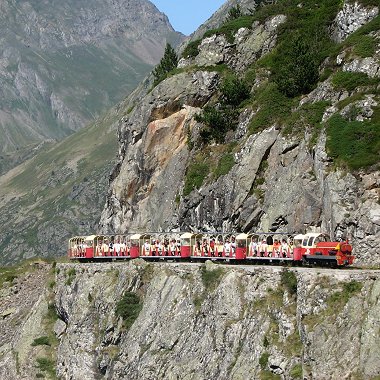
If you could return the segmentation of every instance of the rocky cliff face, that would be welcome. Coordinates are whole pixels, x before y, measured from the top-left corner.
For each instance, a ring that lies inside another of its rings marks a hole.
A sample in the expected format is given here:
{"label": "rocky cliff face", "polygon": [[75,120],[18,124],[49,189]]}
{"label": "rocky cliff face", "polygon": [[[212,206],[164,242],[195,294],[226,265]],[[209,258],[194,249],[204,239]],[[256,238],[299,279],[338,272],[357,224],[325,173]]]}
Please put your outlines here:
{"label": "rocky cliff face", "polygon": [[[279,14],[260,22],[256,21],[250,28],[241,28],[234,35],[232,44],[222,32],[201,39],[196,56],[181,58],[179,65],[183,72],[168,78],[139,100],[130,114],[121,120],[119,128],[119,160],[111,176],[111,184],[101,221],[102,230],[119,232],[144,230],[227,230],[250,231],[254,230],[302,232],[306,229],[327,231],[333,237],[350,237],[360,264],[379,264],[380,209],[379,200],[380,174],[376,165],[369,170],[360,170],[353,173],[337,166],[329,156],[326,147],[326,134],[324,129],[316,134],[305,122],[301,135],[284,134],[278,122],[270,123],[261,131],[252,134],[248,127],[260,110],[256,105],[239,109],[238,126],[225,140],[233,145],[216,144],[200,149],[196,147],[202,125],[194,115],[201,113],[204,105],[213,104],[222,80],[218,66],[225,65],[236,73],[242,73],[275,48],[278,31],[287,16]],[[347,113],[353,106],[357,111],[356,120],[369,120],[379,100],[375,90],[359,97],[363,90],[355,87],[349,91],[334,87],[330,75],[326,80],[320,81],[312,92],[303,96],[292,111],[296,112],[300,107],[326,101],[322,122],[328,121],[334,115]],[[365,7],[357,3],[346,5],[337,15],[331,27],[331,34],[342,40],[377,15],[378,7]],[[211,172],[203,178],[201,186],[186,195],[183,191],[189,167],[201,154],[210,167],[215,167],[226,151],[234,158],[229,171],[218,176]],[[361,58],[351,54],[349,49],[343,48],[335,58],[339,70],[352,73],[365,73],[370,78],[379,78],[377,49],[371,57]],[[268,78],[269,73],[259,68],[251,91],[255,93]],[[373,37],[378,48],[379,44],[378,33],[374,32]],[[346,108],[340,105],[344,99]],[[351,19],[356,20],[353,28]]]}
{"label": "rocky cliff face", "polygon": [[24,158],[42,141],[61,138],[77,130],[119,101],[135,87],[161,58],[166,42],[177,44],[183,37],[173,30],[166,16],[159,12],[155,6],[148,1],[70,1],[66,2],[52,1],[48,4],[44,2],[6,0],[0,4],[1,21],[0,66],[1,89],[0,114],[1,147],[0,172],[5,171]]}
{"label": "rocky cliff face", "polygon": [[[257,267],[237,268],[212,264],[149,264],[136,260],[130,263],[81,265],[77,264],[59,264],[56,268],[56,284],[52,283],[55,299],[51,300],[48,289],[35,299],[30,313],[16,323],[17,311],[3,314],[3,326],[14,324],[21,327],[12,339],[1,340],[0,371],[2,380],[26,379],[57,374],[60,379],[256,379],[321,379],[356,378],[375,379],[380,373],[378,345],[380,279],[377,271],[343,271]],[[126,293],[137,295],[140,303],[139,311],[127,325],[120,313],[120,305]],[[43,336],[50,336],[51,345],[38,344],[30,345]],[[56,322],[50,323],[51,313],[53,303],[59,316]],[[53,363],[49,369],[39,366],[43,358]],[[15,285],[1,291],[12,293]],[[57,340],[52,339],[53,329]],[[18,286],[20,292],[28,291]]]}

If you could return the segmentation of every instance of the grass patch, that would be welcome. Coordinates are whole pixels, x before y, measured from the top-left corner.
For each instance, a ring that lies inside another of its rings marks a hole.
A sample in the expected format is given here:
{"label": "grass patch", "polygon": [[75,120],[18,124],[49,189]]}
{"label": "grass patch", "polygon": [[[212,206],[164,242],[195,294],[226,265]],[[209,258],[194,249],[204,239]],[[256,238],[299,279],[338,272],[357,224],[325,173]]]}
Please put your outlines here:
{"label": "grass patch", "polygon": [[301,364],[297,364],[293,366],[290,371],[290,376],[295,379],[302,379],[303,377],[303,371],[302,366]]}
{"label": "grass patch", "polygon": [[297,293],[297,278],[294,272],[286,269],[284,269],[281,273],[281,285],[292,295],[296,295]]}
{"label": "grass patch", "polygon": [[339,90],[343,90],[352,91],[359,87],[372,85],[378,82],[378,79],[369,78],[367,74],[359,72],[355,72],[339,71],[332,77],[332,83],[335,89]]}
{"label": "grass patch", "polygon": [[76,275],[76,271],[75,268],[71,268],[64,274],[68,277],[67,278],[65,282],[66,285],[71,286],[74,280]]}
{"label": "grass patch", "polygon": [[365,168],[379,163],[380,147],[380,121],[366,121],[362,122],[356,121],[347,121],[340,115],[334,115],[327,121],[327,142],[326,144],[328,153],[339,166],[347,166],[353,170],[357,170],[361,168]]}
{"label": "grass patch", "polygon": [[274,124],[283,124],[283,122],[291,113],[292,106],[294,102],[279,91],[277,85],[274,83],[267,83],[257,90],[253,104],[258,110],[256,114],[250,123],[248,128],[250,133],[254,133],[259,132],[269,127]]}
{"label": "grass patch", "polygon": [[273,373],[267,370],[262,370],[260,373],[260,380],[280,380],[281,378],[281,376]]}
{"label": "grass patch", "polygon": [[267,367],[270,354],[269,353],[265,351],[260,357],[259,360],[259,364],[262,369],[265,369]]}
{"label": "grass patch", "polygon": [[223,24],[220,28],[208,30],[203,36],[203,38],[210,37],[215,34],[218,35],[223,34],[226,38],[229,43],[234,42],[234,34],[241,28],[247,28],[251,29],[254,19],[253,15],[245,15],[229,21]]}
{"label": "grass patch", "polygon": [[199,189],[202,185],[205,179],[209,173],[209,165],[204,162],[197,161],[190,164],[187,170],[185,178],[185,183],[183,191],[183,195],[186,196],[190,194],[194,189]]}
{"label": "grass patch", "polygon": [[322,118],[326,108],[328,107],[330,103],[326,101],[319,101],[321,102],[303,104],[299,109],[289,114],[284,123],[283,134],[286,135],[296,135],[304,133],[306,126],[318,132],[320,129]]}
{"label": "grass patch", "polygon": [[228,174],[234,165],[235,163],[234,157],[232,153],[225,153],[220,159],[218,163],[218,165],[214,172],[214,174],[215,178],[219,178],[220,176]]}
{"label": "grass patch", "polygon": [[125,329],[129,329],[137,318],[143,306],[138,295],[133,292],[126,292],[123,296],[119,301],[116,306],[115,314],[123,319],[123,325]]}
{"label": "grass patch", "polygon": [[208,270],[205,265],[203,265],[200,270],[201,270],[201,276],[204,287],[209,291],[212,291],[216,289],[219,284],[224,273],[224,272],[223,268],[219,267],[214,268],[216,269]]}
{"label": "grass patch", "polygon": [[328,304],[330,308],[334,308],[345,305],[351,297],[357,294],[361,291],[363,284],[357,281],[353,280],[342,285],[342,291],[335,292],[331,294],[327,300],[327,304]]}
{"label": "grass patch", "polygon": [[31,346],[37,346],[44,345],[49,346],[51,345],[50,338],[47,336],[41,336],[41,337],[34,339],[34,340],[31,344]]}
{"label": "grass patch", "polygon": [[36,359],[37,365],[38,366],[36,366],[39,371],[44,372],[48,374],[54,378],[56,377],[56,372],[55,365],[54,361],[48,358],[42,357],[40,357]]}

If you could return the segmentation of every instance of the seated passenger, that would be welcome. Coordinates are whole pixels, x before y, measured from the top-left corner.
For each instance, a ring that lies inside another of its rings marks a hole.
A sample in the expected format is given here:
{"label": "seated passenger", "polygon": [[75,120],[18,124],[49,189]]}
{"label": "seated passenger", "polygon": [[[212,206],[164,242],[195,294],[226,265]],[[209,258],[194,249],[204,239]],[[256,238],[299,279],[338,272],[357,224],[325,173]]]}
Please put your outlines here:
{"label": "seated passenger", "polygon": [[104,240],[106,241],[103,241],[101,248],[101,250],[104,256],[108,256],[109,249],[108,240]]}
{"label": "seated passenger", "polygon": [[176,254],[177,247],[176,242],[175,238],[174,240],[173,238],[170,243],[169,249],[170,253],[171,256],[175,256]]}
{"label": "seated passenger", "polygon": [[235,256],[236,252],[236,241],[235,236],[232,236],[231,239],[231,248],[232,256]]}
{"label": "seated passenger", "polygon": [[207,240],[208,239],[204,239],[202,245],[202,251],[204,256],[209,256],[209,246]]}
{"label": "seated passenger", "polygon": [[151,246],[149,242],[149,240],[146,240],[143,246],[143,251],[144,249],[143,255],[148,256],[150,255],[150,250]]}
{"label": "seated passenger", "polygon": [[210,252],[211,256],[213,256],[214,258],[215,254],[215,240],[213,237],[210,241]]}
{"label": "seated passenger", "polygon": [[121,241],[117,240],[116,241],[114,244],[114,250],[115,256],[119,256],[120,254],[120,242]]}
{"label": "seated passenger", "polygon": [[249,256],[257,256],[257,247],[258,245],[256,239],[255,239],[251,241],[249,251]]}
{"label": "seated passenger", "polygon": [[273,245],[273,251],[274,257],[280,257],[281,255],[280,256],[281,246],[281,242],[280,244],[279,240],[275,239]]}
{"label": "seated passenger", "polygon": [[260,257],[267,257],[268,255],[268,246],[265,239],[263,239],[260,245]]}
{"label": "seated passenger", "polygon": [[229,239],[227,239],[224,245],[224,248],[225,256],[228,257],[231,255],[232,247],[230,242]]}
{"label": "seated passenger", "polygon": [[282,257],[289,257],[289,246],[285,239],[282,239],[281,245],[281,249]]}

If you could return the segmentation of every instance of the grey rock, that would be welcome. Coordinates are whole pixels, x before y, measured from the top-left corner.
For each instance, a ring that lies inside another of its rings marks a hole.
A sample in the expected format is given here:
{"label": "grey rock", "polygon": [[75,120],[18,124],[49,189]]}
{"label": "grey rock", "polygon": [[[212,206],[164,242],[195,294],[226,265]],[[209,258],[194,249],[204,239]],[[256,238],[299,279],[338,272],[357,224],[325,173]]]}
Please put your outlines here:
{"label": "grey rock", "polygon": [[332,28],[332,36],[335,42],[341,42],[345,40],[348,36],[358,29],[363,25],[367,23],[376,17],[379,12],[379,7],[366,7],[361,4],[357,0],[353,3],[345,1],[343,5],[343,8],[338,14],[334,21]]}

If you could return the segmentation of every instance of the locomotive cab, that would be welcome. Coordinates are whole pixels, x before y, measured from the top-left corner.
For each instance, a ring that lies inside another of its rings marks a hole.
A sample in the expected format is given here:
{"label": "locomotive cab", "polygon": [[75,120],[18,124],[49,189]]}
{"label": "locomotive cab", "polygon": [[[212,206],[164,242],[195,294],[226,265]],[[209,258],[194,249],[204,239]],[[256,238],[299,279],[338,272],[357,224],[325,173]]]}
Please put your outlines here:
{"label": "locomotive cab", "polygon": [[327,234],[317,233],[309,233],[304,236],[302,243],[302,256],[304,261],[312,263],[319,263],[317,264],[326,263],[332,265],[347,265],[353,263],[354,257],[352,254],[352,246],[346,242],[331,241],[331,240]]}

